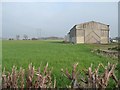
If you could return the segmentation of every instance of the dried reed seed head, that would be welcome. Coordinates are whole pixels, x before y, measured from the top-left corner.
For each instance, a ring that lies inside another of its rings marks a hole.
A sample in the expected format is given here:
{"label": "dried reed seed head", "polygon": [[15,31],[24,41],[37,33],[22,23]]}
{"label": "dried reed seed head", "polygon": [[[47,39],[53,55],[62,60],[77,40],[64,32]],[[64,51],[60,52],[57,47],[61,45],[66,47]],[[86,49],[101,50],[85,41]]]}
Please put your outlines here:
{"label": "dried reed seed head", "polygon": [[48,73],[47,72],[48,64],[48,61],[44,69],[44,74]]}
{"label": "dried reed seed head", "polygon": [[64,72],[63,68],[62,67],[61,72]]}

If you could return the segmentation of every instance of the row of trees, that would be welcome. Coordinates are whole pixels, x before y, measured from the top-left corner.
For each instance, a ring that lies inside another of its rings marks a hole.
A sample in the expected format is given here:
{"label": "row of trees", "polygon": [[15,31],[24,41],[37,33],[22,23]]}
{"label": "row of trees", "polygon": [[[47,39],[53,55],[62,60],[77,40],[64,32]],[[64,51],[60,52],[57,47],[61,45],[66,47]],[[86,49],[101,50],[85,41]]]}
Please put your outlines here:
{"label": "row of trees", "polygon": [[[24,40],[28,40],[28,35],[24,34],[23,37]],[[19,40],[20,40],[20,35],[16,35],[16,39]]]}

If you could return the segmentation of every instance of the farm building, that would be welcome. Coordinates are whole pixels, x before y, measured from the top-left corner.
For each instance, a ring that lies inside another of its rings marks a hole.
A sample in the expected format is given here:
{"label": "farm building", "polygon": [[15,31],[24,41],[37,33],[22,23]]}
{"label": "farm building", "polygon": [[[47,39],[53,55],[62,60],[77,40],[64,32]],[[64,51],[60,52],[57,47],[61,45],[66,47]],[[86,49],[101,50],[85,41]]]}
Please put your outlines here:
{"label": "farm building", "polygon": [[93,21],[89,21],[91,22],[88,22],[80,24],[75,25],[66,36],[67,38],[67,42],[69,39],[69,42],[76,43],[99,43],[104,44],[109,43],[109,25],[98,22]]}
{"label": "farm building", "polygon": [[70,32],[66,34],[68,35],[65,35],[64,41],[66,42],[70,42],[70,33]]}

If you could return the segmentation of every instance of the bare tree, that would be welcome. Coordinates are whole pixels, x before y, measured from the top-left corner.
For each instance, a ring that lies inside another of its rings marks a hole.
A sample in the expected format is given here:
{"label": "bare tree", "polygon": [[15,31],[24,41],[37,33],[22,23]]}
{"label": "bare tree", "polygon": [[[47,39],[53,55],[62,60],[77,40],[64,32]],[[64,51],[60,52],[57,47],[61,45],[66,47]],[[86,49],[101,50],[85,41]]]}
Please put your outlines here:
{"label": "bare tree", "polygon": [[21,35],[16,35],[16,39],[19,40],[20,36]]}
{"label": "bare tree", "polygon": [[24,36],[23,36],[25,40],[28,40],[28,37],[25,33]]}

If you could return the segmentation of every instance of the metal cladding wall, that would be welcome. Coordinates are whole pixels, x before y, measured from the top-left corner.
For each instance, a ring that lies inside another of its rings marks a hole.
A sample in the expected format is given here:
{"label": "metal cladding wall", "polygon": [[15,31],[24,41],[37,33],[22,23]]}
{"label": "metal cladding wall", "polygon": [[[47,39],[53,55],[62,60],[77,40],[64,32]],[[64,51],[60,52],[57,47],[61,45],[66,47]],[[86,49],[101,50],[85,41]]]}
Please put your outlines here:
{"label": "metal cladding wall", "polygon": [[76,29],[76,43],[85,43],[85,41],[84,38],[85,40],[84,36],[85,30],[81,29]]}
{"label": "metal cladding wall", "polygon": [[76,30],[75,26],[76,28],[76,24],[70,31],[70,42],[72,43],[76,43]]}

